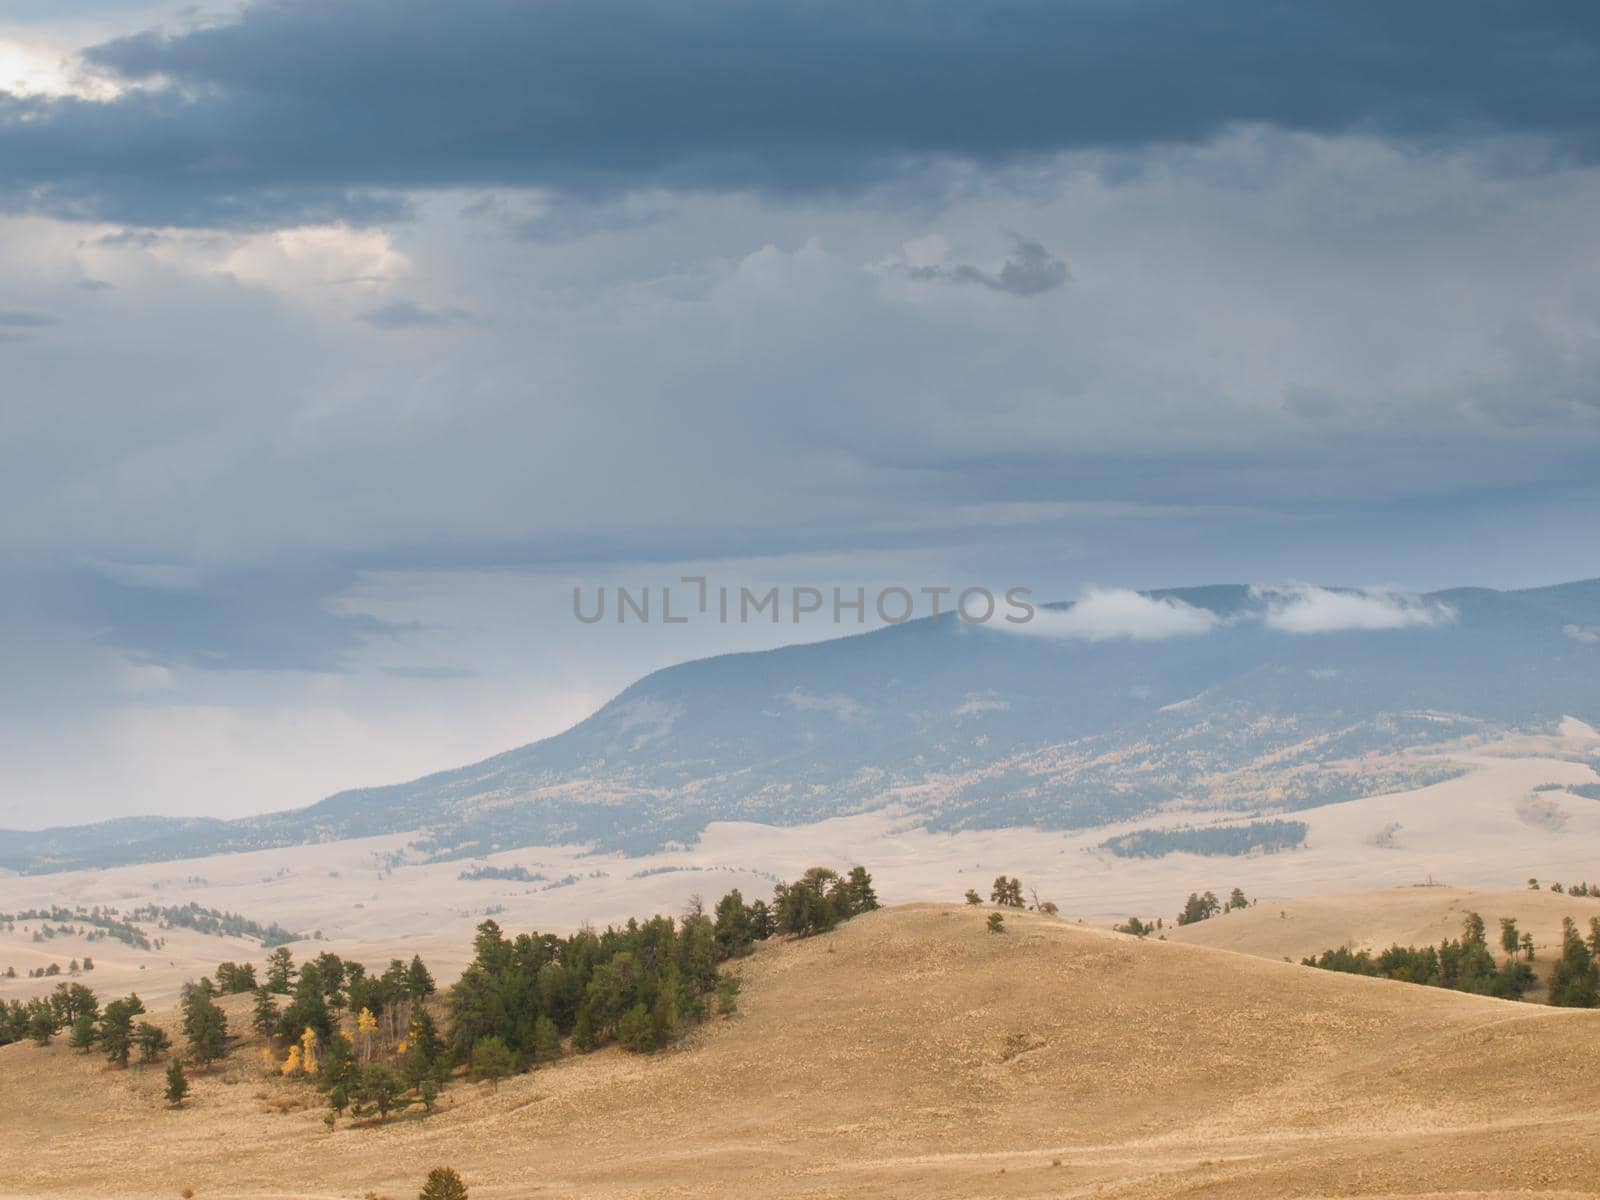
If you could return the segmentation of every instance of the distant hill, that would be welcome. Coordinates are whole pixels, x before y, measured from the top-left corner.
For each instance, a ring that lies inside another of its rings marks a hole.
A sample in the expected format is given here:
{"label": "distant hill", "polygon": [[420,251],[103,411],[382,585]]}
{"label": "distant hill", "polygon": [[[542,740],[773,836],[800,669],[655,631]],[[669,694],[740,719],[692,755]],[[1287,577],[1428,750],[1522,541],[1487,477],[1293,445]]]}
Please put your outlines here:
{"label": "distant hill", "polygon": [[633,852],[693,839],[711,820],[737,819],[792,825],[892,803],[906,804],[933,828],[1093,826],[1181,802],[1191,807],[1291,811],[1420,782],[1441,766],[1347,768],[1360,757],[1508,728],[1547,729],[1565,715],[1600,722],[1600,579],[1522,591],[1456,589],[1414,598],[1336,589],[1262,589],[1239,585],[1108,595],[1042,610],[1030,633],[946,618],[920,620],[824,642],[688,662],[646,676],[571,730],[474,764],[399,785],[342,792],[303,810],[232,821],[141,818],[35,832],[0,832],[0,867],[28,872],[109,865],[409,831],[425,853],[448,858],[539,843],[584,842]]}

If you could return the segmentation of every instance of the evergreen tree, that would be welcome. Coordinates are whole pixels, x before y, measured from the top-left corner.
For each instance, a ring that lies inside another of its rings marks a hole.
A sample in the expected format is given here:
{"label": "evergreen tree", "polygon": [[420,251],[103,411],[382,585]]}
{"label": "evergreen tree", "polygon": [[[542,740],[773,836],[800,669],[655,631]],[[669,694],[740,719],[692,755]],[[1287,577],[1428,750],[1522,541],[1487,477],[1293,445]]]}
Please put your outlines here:
{"label": "evergreen tree", "polygon": [[537,1061],[550,1061],[560,1057],[561,1051],[561,1041],[559,1032],[553,1020],[547,1016],[540,1016],[535,1023],[534,1044]]}
{"label": "evergreen tree", "polygon": [[766,902],[758,899],[751,904],[749,910],[749,922],[752,935],[756,940],[765,940],[771,937],[775,930],[774,920],[770,909]]}
{"label": "evergreen tree", "polygon": [[133,1018],[146,1010],[138,996],[134,995],[107,1004],[101,1016],[99,1032],[99,1041],[108,1061],[119,1067],[126,1068],[133,1043]]}
{"label": "evergreen tree", "polygon": [[410,1087],[419,1088],[421,1083],[434,1075],[445,1050],[432,1018],[425,1010],[419,1007],[414,1014],[407,1037],[401,1073]]}
{"label": "evergreen tree", "polygon": [[230,961],[222,962],[215,970],[216,989],[225,994],[238,994],[255,990],[257,986],[254,964],[240,964]]}
{"label": "evergreen tree", "polygon": [[184,1073],[181,1061],[174,1059],[170,1064],[166,1073],[167,1084],[165,1094],[167,1101],[175,1107],[181,1106],[189,1091],[190,1086]]}
{"label": "evergreen tree", "polygon": [[468,1192],[460,1176],[453,1169],[446,1167],[438,1167],[430,1171],[418,1200],[468,1200]]}
{"label": "evergreen tree", "polygon": [[72,1047],[86,1051],[92,1048],[97,1038],[97,1032],[95,1019],[86,1013],[75,1018],[70,1030],[69,1043]]}
{"label": "evergreen tree", "polygon": [[334,1024],[327,1002],[321,970],[316,962],[307,962],[303,966],[290,1003],[280,1018],[278,1032],[290,1041],[299,1041],[307,1029],[313,1030],[319,1039],[325,1039],[331,1034]]}
{"label": "evergreen tree", "polygon": [[252,1027],[269,1042],[280,1026],[282,1017],[269,986],[263,985],[254,989],[254,1004],[252,1012]]}
{"label": "evergreen tree", "polygon": [[27,1026],[28,1035],[40,1046],[47,1045],[59,1029],[57,1018],[46,1003],[36,1003],[31,1010]]}
{"label": "evergreen tree", "polygon": [[978,906],[983,903],[981,895],[975,890],[968,888],[965,894],[965,901],[970,906]]}
{"label": "evergreen tree", "polygon": [[500,1080],[514,1073],[516,1063],[512,1052],[499,1037],[492,1035],[481,1039],[473,1046],[470,1068],[474,1080],[491,1080],[496,1091]]}
{"label": "evergreen tree", "polygon": [[1501,946],[1509,958],[1515,958],[1520,944],[1519,937],[1519,932],[1514,918],[1500,918],[1499,922],[1501,930]]}
{"label": "evergreen tree", "polygon": [[291,951],[284,945],[273,950],[268,959],[266,972],[265,985],[272,993],[288,995],[294,986],[295,970]]}
{"label": "evergreen tree", "polygon": [[1011,878],[1001,875],[996,878],[991,890],[991,902],[1006,907],[1022,908],[1026,905],[1023,896],[1023,886],[1019,878]]}
{"label": "evergreen tree", "polygon": [[418,954],[414,955],[406,971],[406,995],[414,1001],[421,1001],[434,994],[436,990],[435,981]]}
{"label": "evergreen tree", "polygon": [[319,1067],[319,1086],[328,1089],[350,1084],[356,1073],[356,1058],[354,1046],[349,1036],[341,1031],[335,1031],[324,1048]]}
{"label": "evergreen tree", "polygon": [[204,1069],[225,1055],[227,1035],[227,1023],[225,1014],[204,990],[196,989],[184,1004],[183,1032],[189,1043],[189,1052],[194,1061]]}
{"label": "evergreen tree", "polygon": [[851,869],[846,879],[844,887],[850,906],[850,916],[877,909],[880,905],[872,885],[872,879],[865,867],[857,865]]}
{"label": "evergreen tree", "polygon": [[1561,957],[1552,968],[1549,983],[1549,1004],[1557,1006],[1594,1008],[1600,998],[1600,970],[1584,941],[1579,935],[1575,924],[1570,917],[1563,920],[1563,941]]}
{"label": "evergreen tree", "polygon": [[141,1062],[152,1062],[171,1047],[171,1041],[165,1030],[149,1022],[140,1022],[134,1032],[133,1039],[140,1051]]}
{"label": "evergreen tree", "polygon": [[748,953],[753,945],[754,935],[751,927],[750,914],[738,889],[734,889],[722,898],[715,909],[714,935],[719,954],[724,959],[740,957]]}
{"label": "evergreen tree", "polygon": [[1004,916],[1000,913],[994,912],[989,915],[987,922],[987,929],[989,933],[998,934],[1004,932]]}
{"label": "evergreen tree", "polygon": [[391,1111],[408,1103],[400,1099],[405,1084],[395,1073],[380,1064],[373,1063],[363,1068],[357,1078],[355,1097],[366,1112],[376,1111],[381,1119],[386,1119]]}

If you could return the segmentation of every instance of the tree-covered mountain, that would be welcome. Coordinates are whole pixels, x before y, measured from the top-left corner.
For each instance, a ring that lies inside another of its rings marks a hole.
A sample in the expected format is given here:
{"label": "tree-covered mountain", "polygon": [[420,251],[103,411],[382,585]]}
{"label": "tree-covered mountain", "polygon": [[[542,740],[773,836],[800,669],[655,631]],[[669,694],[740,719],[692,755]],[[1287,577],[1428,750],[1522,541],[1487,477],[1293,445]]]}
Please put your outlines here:
{"label": "tree-covered mountain", "polygon": [[477,763],[398,785],[342,792],[305,809],[232,821],[146,818],[0,835],[0,867],[51,871],[414,830],[421,852],[446,858],[539,843],[576,842],[639,851],[693,838],[712,820],[737,819],[790,825],[890,804],[906,805],[931,827],[1087,827],[1181,802],[1199,807],[1294,810],[1419,780],[1331,767],[1358,754],[1415,746],[1497,728],[1547,728],[1566,714],[1600,723],[1600,579],[1524,591],[1457,589],[1414,598],[1360,591],[1225,586],[1107,595],[1043,609],[1026,631],[943,616],[829,641],[694,661],[652,673],[568,731]]}

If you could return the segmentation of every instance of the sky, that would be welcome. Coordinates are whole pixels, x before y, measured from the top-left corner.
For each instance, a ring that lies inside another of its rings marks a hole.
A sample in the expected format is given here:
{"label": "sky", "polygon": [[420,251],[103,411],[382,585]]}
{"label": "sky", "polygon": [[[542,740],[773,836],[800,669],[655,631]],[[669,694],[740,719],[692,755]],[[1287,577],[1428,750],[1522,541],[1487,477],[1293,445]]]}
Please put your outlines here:
{"label": "sky", "polygon": [[689,575],[743,587],[1028,586],[1039,600],[1211,582],[1379,587],[1528,586],[1600,575],[1600,10],[1587,3],[1107,0],[344,0],[264,0],[228,7],[124,0],[10,0],[0,12],[0,662],[0,827],[36,827],[138,813],[231,815],[300,806],[344,787],[404,780],[559,732],[646,671],[690,657],[855,632],[826,619],[748,625],[576,622],[573,589],[660,588]]}

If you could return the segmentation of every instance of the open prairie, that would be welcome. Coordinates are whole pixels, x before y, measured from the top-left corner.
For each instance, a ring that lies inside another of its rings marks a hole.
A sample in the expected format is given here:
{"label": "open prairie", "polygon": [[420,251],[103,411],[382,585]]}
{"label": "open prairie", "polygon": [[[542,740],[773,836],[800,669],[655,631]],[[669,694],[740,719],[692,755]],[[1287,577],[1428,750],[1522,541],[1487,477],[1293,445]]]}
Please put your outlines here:
{"label": "open prairie", "polygon": [[[751,900],[818,863],[867,864],[886,902],[956,900],[970,887],[986,896],[996,874],[1014,875],[1074,918],[1105,925],[1134,915],[1171,920],[1189,891],[1241,888],[1262,902],[1434,882],[1487,890],[1520,889],[1529,875],[1566,882],[1600,877],[1600,802],[1565,790],[1534,791],[1542,785],[1593,784],[1600,739],[1584,724],[1569,720],[1557,736],[1512,738],[1452,748],[1444,760],[1468,770],[1433,786],[1289,813],[1309,827],[1304,847],[1273,854],[1121,858],[1102,846],[1109,837],[1138,828],[1241,823],[1247,813],[1172,811],[1091,829],[1048,832],[1030,829],[929,832],[904,805],[791,828],[732,822],[714,823],[693,846],[637,857],[591,853],[581,846],[537,847],[498,852],[476,861],[420,862],[401,835],[94,871],[0,877],[0,913],[54,906],[75,907],[200,904],[323,939],[295,944],[297,954],[324,949],[374,962],[419,953],[449,976],[465,963],[474,925],[490,914],[508,929],[568,932],[587,922],[600,926],[636,915],[680,912],[693,894],[711,900],[736,886]],[[251,955],[252,944],[171,931],[167,947],[151,952],[67,937],[36,943],[37,922],[19,922],[15,931],[0,930],[0,972],[14,965],[20,978],[0,980],[0,1000],[40,994],[54,983],[25,978],[28,970],[93,954],[101,990],[137,986],[142,996],[163,1001],[217,960]],[[483,865],[524,869],[527,879],[461,878]],[[1529,805],[1536,800],[1549,817],[1529,819]]]}
{"label": "open prairie", "polygon": [[[243,1043],[211,1073],[194,1073],[194,1095],[181,1111],[162,1106],[158,1069],[116,1070],[63,1046],[12,1045],[0,1051],[8,1108],[0,1165],[4,1193],[18,1197],[198,1197],[309,1198],[413,1195],[429,1168],[447,1162],[463,1174],[475,1200],[692,1196],[1099,1197],[1591,1197],[1600,1174],[1600,1117],[1592,1098],[1600,1057],[1600,1016],[1329,973],[1201,946],[1133,938],[1034,914],[1009,914],[1003,935],[988,934],[982,909],[926,904],[879,910],[811,940],[768,943],[737,967],[745,979],[737,1014],[712,1020],[667,1054],[630,1057],[615,1049],[566,1059],[498,1086],[454,1083],[434,1116],[402,1115],[380,1126],[325,1129],[314,1090],[263,1075],[256,1043]],[[1451,906],[1475,897],[1419,892],[1441,911],[1401,919],[1447,921]],[[1261,912],[1216,918],[1216,929],[1251,929]],[[242,1027],[246,997],[227,1000]]]}

